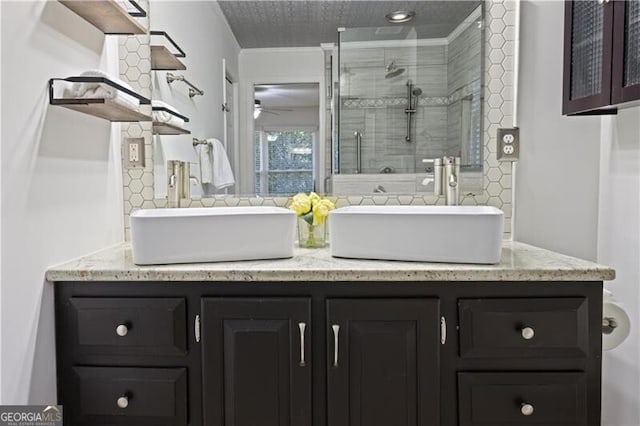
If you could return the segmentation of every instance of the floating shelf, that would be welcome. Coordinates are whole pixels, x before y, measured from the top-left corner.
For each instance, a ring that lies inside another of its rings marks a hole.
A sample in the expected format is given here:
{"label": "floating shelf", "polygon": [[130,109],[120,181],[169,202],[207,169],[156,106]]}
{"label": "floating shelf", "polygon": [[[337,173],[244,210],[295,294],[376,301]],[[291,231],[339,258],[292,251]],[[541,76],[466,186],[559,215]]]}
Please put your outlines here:
{"label": "floating shelf", "polygon": [[[161,121],[153,120],[153,133],[160,135],[173,135],[192,134],[189,130],[183,128],[176,125]],[[158,112],[166,112],[170,114],[183,120],[186,124],[190,119],[168,108],[163,107],[159,106],[153,106],[151,111]]]}
{"label": "floating shelf", "polygon": [[98,98],[56,98],[54,95],[54,81],[63,81],[79,83],[103,83],[118,89],[131,96],[135,97],[139,100],[141,105],[150,104],[150,100],[136,93],[129,90],[106,78],[100,77],[71,77],[66,79],[54,78],[49,80],[49,90],[50,104],[63,107],[87,114],[95,116],[114,122],[145,122],[152,121],[152,117],[137,111],[127,106],[110,99]]}
{"label": "floating shelf", "polygon": [[131,34],[144,34],[148,31],[133,17],[147,17],[146,12],[140,7],[136,1],[128,0],[139,12],[127,12],[116,0],[89,0],[85,1],[73,0],[58,0],[64,5],[86,20],[106,34],[130,35]]}
{"label": "floating shelf", "polygon": [[150,31],[150,36],[161,36],[167,39],[172,46],[179,52],[177,53],[172,53],[168,48],[163,45],[151,45],[151,66],[152,70],[186,70],[186,66],[177,58],[182,58],[187,57],[185,53],[171,37],[165,31]]}
{"label": "floating shelf", "polygon": [[186,66],[172,53],[164,46],[151,46],[151,64],[152,70],[186,70]]}
{"label": "floating shelf", "polygon": [[174,135],[191,134],[190,131],[168,123],[155,121],[153,123],[153,134],[164,135]]}

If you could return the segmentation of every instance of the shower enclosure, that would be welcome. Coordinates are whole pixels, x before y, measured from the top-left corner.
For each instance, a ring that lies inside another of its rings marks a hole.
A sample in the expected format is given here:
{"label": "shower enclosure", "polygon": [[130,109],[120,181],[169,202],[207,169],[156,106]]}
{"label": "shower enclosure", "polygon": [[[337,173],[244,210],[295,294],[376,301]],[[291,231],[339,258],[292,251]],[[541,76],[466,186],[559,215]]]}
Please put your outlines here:
{"label": "shower enclosure", "polygon": [[[337,71],[339,82],[339,92],[334,106],[336,115],[332,153],[334,183],[339,182],[339,175],[412,174],[426,173],[427,169],[423,160],[447,156],[461,157],[462,170],[468,172],[476,171],[482,187],[482,131],[483,49],[482,4],[476,1],[474,10],[455,23],[420,26],[403,25],[346,29],[339,33]],[[398,192],[418,192],[426,190],[420,187],[421,179],[412,177],[406,180],[413,183],[411,190]],[[382,191],[375,185],[376,192],[384,192],[384,183]],[[334,192],[341,192],[334,184]]]}

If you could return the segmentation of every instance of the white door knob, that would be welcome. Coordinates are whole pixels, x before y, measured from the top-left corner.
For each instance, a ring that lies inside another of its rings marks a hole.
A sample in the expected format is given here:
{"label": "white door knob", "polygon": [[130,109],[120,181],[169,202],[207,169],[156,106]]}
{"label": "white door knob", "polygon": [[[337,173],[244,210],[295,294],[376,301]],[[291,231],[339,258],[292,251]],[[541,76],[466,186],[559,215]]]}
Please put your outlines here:
{"label": "white door knob", "polygon": [[125,324],[121,324],[116,327],[116,332],[118,336],[123,337],[127,335],[128,333],[128,328]]}
{"label": "white door knob", "polygon": [[117,406],[122,409],[124,409],[128,407],[128,397],[126,396],[122,396],[117,399]]}

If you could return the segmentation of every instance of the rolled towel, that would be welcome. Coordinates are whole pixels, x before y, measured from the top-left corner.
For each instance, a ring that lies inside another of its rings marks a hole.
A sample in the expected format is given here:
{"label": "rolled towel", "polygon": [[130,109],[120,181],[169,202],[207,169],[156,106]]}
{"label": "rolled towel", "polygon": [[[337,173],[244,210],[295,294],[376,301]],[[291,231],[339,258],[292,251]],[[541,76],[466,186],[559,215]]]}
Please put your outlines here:
{"label": "rolled towel", "polygon": [[[83,83],[77,82],[71,87],[75,98],[102,98],[109,99],[131,106],[139,106],[139,99],[129,95],[107,84],[101,83]],[[106,78],[133,92],[133,88],[127,83],[100,70],[89,70],[80,74],[80,77],[101,77]],[[98,91],[97,89],[103,89]]]}
{"label": "rolled towel", "polygon": [[184,127],[185,121],[179,117],[170,114],[162,111],[153,111],[153,121],[164,123],[175,126],[180,127]]}
{"label": "rolled towel", "polygon": [[136,99],[126,94],[125,94],[114,88],[106,85],[104,85],[85,92],[82,96],[78,96],[77,98],[81,99],[85,98],[86,99],[90,98],[95,99],[108,99],[120,104],[126,106],[130,108],[135,109],[139,106],[139,101]]}
{"label": "rolled towel", "polygon": [[[185,123],[183,119],[169,112],[165,111],[153,111],[153,120],[181,127],[183,127]],[[152,107],[158,107],[165,108],[177,114],[181,113],[174,107],[162,101],[156,100],[152,100]]]}

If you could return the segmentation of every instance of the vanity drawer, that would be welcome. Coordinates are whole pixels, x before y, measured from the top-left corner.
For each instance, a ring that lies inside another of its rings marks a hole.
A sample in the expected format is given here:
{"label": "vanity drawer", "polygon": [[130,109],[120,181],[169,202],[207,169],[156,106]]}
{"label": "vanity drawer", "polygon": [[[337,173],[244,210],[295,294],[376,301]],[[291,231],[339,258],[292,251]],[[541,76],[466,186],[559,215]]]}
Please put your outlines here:
{"label": "vanity drawer", "polygon": [[71,297],[69,307],[72,311],[72,320],[75,330],[75,343],[81,352],[90,354],[111,355],[140,355],[173,356],[185,355],[187,351],[186,303],[184,298],[99,298]]}
{"label": "vanity drawer", "polygon": [[587,356],[589,340],[588,333],[588,307],[586,298],[529,298],[525,299],[460,299],[458,303],[459,313],[460,355],[464,358],[561,358],[565,357],[580,358]]}
{"label": "vanity drawer", "polygon": [[101,367],[73,367],[74,384],[71,401],[65,401],[64,405],[70,407],[72,414],[70,425],[132,425],[187,426],[187,370],[183,368],[123,368]]}
{"label": "vanity drawer", "polygon": [[459,411],[459,426],[514,425],[581,426],[587,425],[587,400],[586,377],[584,373],[533,372],[529,373],[458,373]]}

